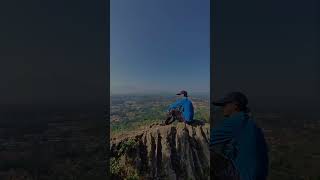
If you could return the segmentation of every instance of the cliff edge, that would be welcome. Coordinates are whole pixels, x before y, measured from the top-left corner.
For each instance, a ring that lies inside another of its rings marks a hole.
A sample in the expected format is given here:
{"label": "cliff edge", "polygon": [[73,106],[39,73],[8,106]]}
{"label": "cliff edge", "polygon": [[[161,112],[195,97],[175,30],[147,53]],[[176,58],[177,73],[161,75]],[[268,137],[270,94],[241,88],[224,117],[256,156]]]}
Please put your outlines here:
{"label": "cliff edge", "polygon": [[209,133],[209,124],[197,125],[187,125],[183,123],[177,123],[170,125],[162,126],[158,124],[153,124],[142,129],[141,131],[129,133],[125,135],[113,137],[110,144],[110,151],[111,155],[110,164],[112,179],[163,179],[176,180],[195,179],[200,180],[205,179],[209,179],[210,169]]}

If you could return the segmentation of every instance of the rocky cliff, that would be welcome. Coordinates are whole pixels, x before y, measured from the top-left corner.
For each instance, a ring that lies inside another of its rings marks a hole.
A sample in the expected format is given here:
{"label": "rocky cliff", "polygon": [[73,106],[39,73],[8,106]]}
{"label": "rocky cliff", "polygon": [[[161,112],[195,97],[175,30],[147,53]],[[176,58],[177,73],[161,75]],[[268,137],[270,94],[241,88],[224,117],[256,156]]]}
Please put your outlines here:
{"label": "rocky cliff", "polygon": [[209,124],[191,126],[183,123],[177,123],[172,125],[162,126],[155,124],[146,127],[140,131],[131,133],[113,138],[110,145],[111,151],[110,167],[112,176],[112,179],[168,179],[176,180],[195,179],[200,180],[205,179],[209,179],[210,169],[209,134]]}

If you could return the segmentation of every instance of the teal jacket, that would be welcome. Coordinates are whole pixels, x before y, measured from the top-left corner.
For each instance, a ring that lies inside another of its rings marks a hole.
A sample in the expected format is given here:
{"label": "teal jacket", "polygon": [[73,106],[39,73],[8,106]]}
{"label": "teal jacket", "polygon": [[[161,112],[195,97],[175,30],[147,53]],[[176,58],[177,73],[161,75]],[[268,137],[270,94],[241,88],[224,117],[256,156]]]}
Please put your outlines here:
{"label": "teal jacket", "polygon": [[257,127],[253,120],[245,113],[239,112],[227,118],[219,125],[211,129],[210,140],[210,149],[216,152],[221,154],[232,161],[235,167],[239,173],[241,180],[266,180],[268,172],[269,161],[268,156],[268,150],[265,139],[263,133],[261,129]]}
{"label": "teal jacket", "polygon": [[178,108],[181,109],[184,119],[187,123],[189,123],[193,121],[194,112],[194,108],[192,102],[186,97],[183,98],[178,100],[174,103],[169,106],[168,111],[172,110],[170,109],[174,109]]}

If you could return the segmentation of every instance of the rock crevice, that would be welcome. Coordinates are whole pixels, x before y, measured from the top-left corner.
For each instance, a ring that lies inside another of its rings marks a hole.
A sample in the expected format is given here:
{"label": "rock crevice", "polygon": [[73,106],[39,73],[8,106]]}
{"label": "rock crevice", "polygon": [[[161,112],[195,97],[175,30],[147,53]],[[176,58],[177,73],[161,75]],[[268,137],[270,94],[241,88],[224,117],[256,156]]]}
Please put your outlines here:
{"label": "rock crevice", "polygon": [[111,170],[112,177],[115,179],[124,179],[129,177],[139,179],[171,179],[169,180],[195,179],[200,180],[205,179],[209,179],[210,160],[209,143],[208,145],[209,133],[209,124],[194,126],[186,125],[183,123],[179,123],[174,125],[162,126],[155,124],[139,132],[132,132],[132,133],[120,138],[114,137],[111,143],[111,156],[114,160],[110,167],[117,167]]}

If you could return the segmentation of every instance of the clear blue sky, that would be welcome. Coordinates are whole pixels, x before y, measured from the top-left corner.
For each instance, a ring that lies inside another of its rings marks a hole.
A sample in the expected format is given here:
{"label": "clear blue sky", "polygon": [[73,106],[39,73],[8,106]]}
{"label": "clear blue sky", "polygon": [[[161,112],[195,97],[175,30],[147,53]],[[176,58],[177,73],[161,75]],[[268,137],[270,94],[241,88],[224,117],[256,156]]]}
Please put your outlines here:
{"label": "clear blue sky", "polygon": [[139,93],[144,92],[148,93],[175,92],[181,89],[187,90],[190,94],[193,92],[209,92],[210,82],[210,42],[209,38],[210,32],[210,13],[209,0],[203,0],[199,1],[195,0],[111,0],[110,37],[111,93]]}

